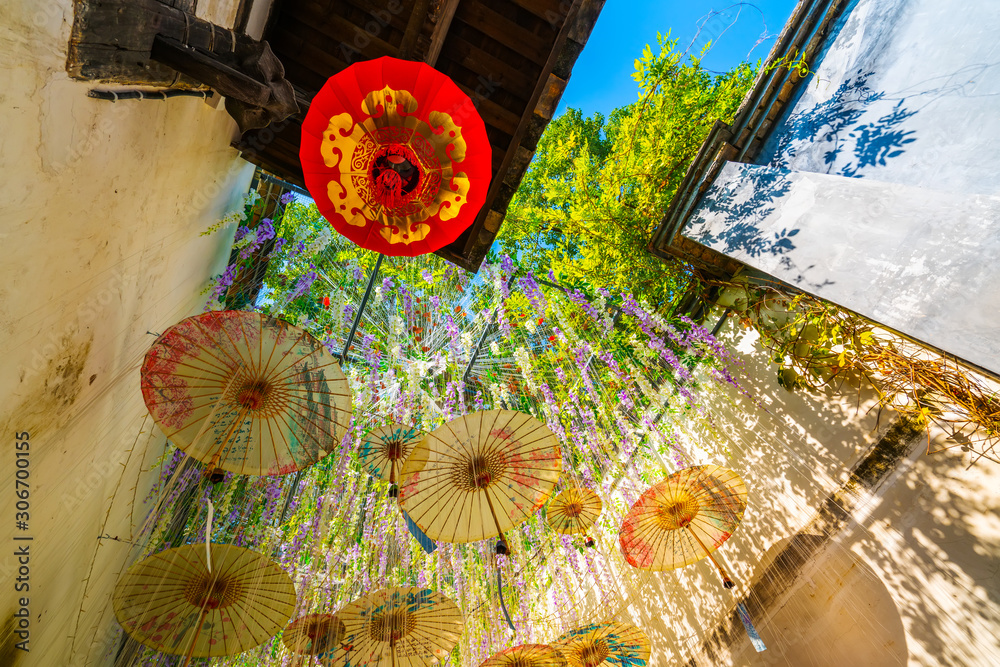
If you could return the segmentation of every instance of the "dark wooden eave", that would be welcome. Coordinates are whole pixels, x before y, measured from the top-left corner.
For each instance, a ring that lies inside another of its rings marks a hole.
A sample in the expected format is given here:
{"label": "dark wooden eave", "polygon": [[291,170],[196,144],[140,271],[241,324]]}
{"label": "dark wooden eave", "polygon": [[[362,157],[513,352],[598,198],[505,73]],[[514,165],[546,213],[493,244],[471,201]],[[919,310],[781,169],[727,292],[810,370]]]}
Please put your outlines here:
{"label": "dark wooden eave", "polygon": [[448,76],[473,99],[484,121],[493,152],[493,176],[486,202],[472,226],[457,240],[436,253],[467,270],[477,271],[498,233],[509,203],[532,157],[539,138],[553,114],[575,63],[603,7],[604,0],[286,0],[275,5],[263,37],[285,67],[285,77],[295,88],[301,112],[283,122],[246,134],[234,145],[250,161],[292,183],[304,186],[298,155],[302,121],[309,102],[326,80],[352,63],[385,55],[427,62]]}

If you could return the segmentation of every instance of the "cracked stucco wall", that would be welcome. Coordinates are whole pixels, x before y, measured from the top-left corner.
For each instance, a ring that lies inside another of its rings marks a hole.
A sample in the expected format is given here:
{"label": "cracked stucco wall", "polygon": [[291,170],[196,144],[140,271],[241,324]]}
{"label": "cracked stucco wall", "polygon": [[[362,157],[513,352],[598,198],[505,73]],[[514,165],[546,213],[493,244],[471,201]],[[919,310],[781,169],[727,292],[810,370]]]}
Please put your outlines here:
{"label": "cracked stucco wall", "polygon": [[[73,10],[70,0],[10,0],[0,4],[0,240],[6,256],[0,268],[0,440],[0,616],[0,664],[43,667],[110,664],[103,656],[114,647],[117,632],[108,598],[122,566],[134,556],[127,538],[144,516],[143,501],[151,480],[146,471],[163,450],[163,438],[150,427],[139,389],[139,364],[152,339],[146,331],[159,331],[202,308],[201,290],[210,276],[224,269],[233,230],[205,238],[198,234],[234,207],[248,186],[253,170],[228,146],[236,126],[227,115],[196,99],[109,103],[86,97],[89,84],[68,79],[64,68]],[[14,432],[30,432],[30,523],[31,549],[29,606],[31,615],[30,653],[13,650],[8,620],[14,611],[13,578],[17,569],[10,555],[14,513]],[[236,3],[220,1],[205,6],[215,20],[234,12]],[[97,539],[103,532],[120,540]]]}

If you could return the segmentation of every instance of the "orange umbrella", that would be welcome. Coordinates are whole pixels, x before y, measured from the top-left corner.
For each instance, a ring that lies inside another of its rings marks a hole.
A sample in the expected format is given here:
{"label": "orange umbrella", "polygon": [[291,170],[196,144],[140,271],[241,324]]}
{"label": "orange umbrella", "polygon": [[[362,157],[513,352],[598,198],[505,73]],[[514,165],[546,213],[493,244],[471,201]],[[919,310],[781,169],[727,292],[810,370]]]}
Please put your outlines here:
{"label": "orange umbrella", "polygon": [[630,624],[618,622],[608,622],[589,625],[577,628],[559,638],[553,645],[566,657],[569,667],[596,667],[605,663],[618,667],[642,667],[648,663],[651,651],[649,639],[642,630]]}
{"label": "orange umbrella", "polygon": [[540,644],[525,644],[503,650],[492,656],[482,663],[479,667],[567,667],[567,660],[559,651],[550,645]]}
{"label": "orange umbrella", "polygon": [[453,601],[440,593],[426,589],[411,587],[383,589],[351,602],[337,613],[345,626],[345,637],[338,647],[321,658],[330,667],[421,667],[445,660],[456,645],[463,630],[463,621],[461,613]]}
{"label": "orange umbrella", "polygon": [[[561,492],[550,504],[546,511],[546,520],[553,529],[564,534],[575,534],[584,533],[595,523],[601,512],[602,502],[599,496],[591,490],[580,487],[574,487]],[[594,546],[594,540],[588,536],[586,540],[587,546]]]}
{"label": "orange umbrella", "polygon": [[169,440],[192,457],[207,464],[207,471],[226,470],[241,474],[284,474],[302,469],[324,457],[340,442],[352,418],[351,390],[337,360],[310,334],[286,323],[254,312],[214,311],[182,320],[161,335],[146,354],[141,372],[143,397],[150,414]]}
{"label": "orange umbrella", "polygon": [[116,586],[113,598],[115,615],[126,632],[135,639],[154,650],[191,657],[205,657],[229,655],[243,652],[260,645],[275,635],[290,618],[296,603],[296,593],[290,577],[275,563],[265,556],[247,549],[230,545],[213,545],[210,564],[204,544],[194,544],[170,549],[154,554],[130,568]]}
{"label": "orange umbrella", "polygon": [[499,535],[501,540],[499,551],[510,550],[503,533],[524,522],[546,502],[558,480],[562,467],[561,450],[556,438],[546,425],[526,414],[507,410],[488,410],[465,415],[443,425],[423,439],[414,449],[403,468],[399,504],[430,539],[461,543],[483,540]]}
{"label": "orange umbrella", "polygon": [[659,571],[675,569],[708,557],[720,572],[726,589],[735,585],[711,553],[730,537],[741,520],[745,510],[748,492],[743,480],[734,471],[713,465],[691,467],[681,470],[644,492],[625,517],[620,532],[621,549],[628,563],[640,569]]}

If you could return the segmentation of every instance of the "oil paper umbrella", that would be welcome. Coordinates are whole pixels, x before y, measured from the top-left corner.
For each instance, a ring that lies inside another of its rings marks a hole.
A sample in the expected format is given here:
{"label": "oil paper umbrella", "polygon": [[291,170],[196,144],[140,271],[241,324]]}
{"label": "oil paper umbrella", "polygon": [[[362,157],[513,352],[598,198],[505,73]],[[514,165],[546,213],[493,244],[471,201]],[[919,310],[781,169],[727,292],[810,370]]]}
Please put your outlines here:
{"label": "oil paper umbrella", "polygon": [[[723,567],[711,553],[730,537],[742,519],[746,506],[748,492],[744,482],[735,471],[713,465],[684,468],[646,491],[626,515],[620,533],[621,547],[627,561],[635,567],[651,570],[672,570],[708,557],[719,572],[725,588],[730,589],[736,585]],[[737,605],[738,614],[756,651],[761,652],[766,648],[751,620],[746,606],[740,601]]]}
{"label": "oil paper umbrella", "polygon": [[136,640],[157,651],[187,656],[187,663],[191,658],[230,655],[243,652],[260,645],[275,635],[288,621],[297,602],[293,581],[275,562],[254,551],[230,545],[213,545],[210,562],[203,543],[170,549],[154,554],[130,568],[116,586],[113,598],[115,615],[126,632]]}
{"label": "oil paper umbrella", "polygon": [[343,622],[337,615],[320,613],[306,615],[296,619],[288,625],[282,635],[282,642],[290,651],[298,655],[315,656],[327,653],[337,647],[346,636],[346,628]]}
{"label": "oil paper umbrella", "polygon": [[492,171],[492,151],[483,122],[470,99],[446,76],[423,63],[384,57],[354,64],[330,78],[313,99],[302,127],[300,157],[306,186],[322,214],[336,230],[360,246],[387,255],[413,256],[432,252],[454,241],[475,219],[485,201]]}
{"label": "oil paper umbrella", "polygon": [[[546,520],[553,529],[564,534],[576,534],[585,533],[596,521],[600,515],[602,507],[602,502],[599,496],[591,490],[581,487],[574,487],[565,490],[556,496],[546,510]],[[594,539],[588,536],[584,540],[587,546],[594,546]]]}
{"label": "oil paper umbrella", "polygon": [[412,519],[431,539],[461,543],[479,541],[500,535],[499,553],[510,551],[503,533],[524,522],[546,502],[558,480],[562,468],[561,451],[556,438],[545,424],[524,413],[506,410],[488,410],[465,415],[445,424],[426,436],[414,449],[403,468],[399,503]]}
{"label": "oil paper umbrella", "polygon": [[394,497],[398,494],[397,479],[405,461],[415,446],[425,436],[424,432],[416,428],[395,424],[391,424],[372,431],[364,437],[359,452],[359,456],[371,475],[390,483],[389,496]]}
{"label": "oil paper umbrella", "polygon": [[622,552],[630,565],[641,569],[663,571],[682,567],[708,557],[719,571],[726,588],[732,588],[735,584],[711,553],[731,536],[741,520],[746,507],[747,489],[739,475],[731,470],[713,465],[690,467],[679,471],[644,492],[625,517],[619,534]]}
{"label": "oil paper umbrella", "polygon": [[283,474],[301,469],[323,458],[339,443],[349,424],[352,412],[351,392],[338,361],[310,334],[286,323],[254,312],[218,311],[187,318],[164,332],[147,352],[141,371],[143,397],[149,412],[170,441],[191,456],[205,463],[208,471],[223,470],[243,474]]}
{"label": "oil paper umbrella", "polygon": [[648,663],[651,651],[650,643],[645,633],[639,628],[629,624],[618,622],[608,622],[589,625],[577,628],[559,638],[553,645],[566,659],[569,667],[594,667],[605,664],[621,667],[642,667]]}
{"label": "oil paper umbrella", "polygon": [[567,667],[567,660],[556,648],[545,644],[525,644],[506,649],[495,654],[482,663],[479,667]]}
{"label": "oil paper umbrella", "polygon": [[382,589],[350,603],[336,614],[344,622],[346,634],[342,644],[321,659],[329,667],[421,667],[445,660],[458,641],[463,630],[463,618],[456,604],[441,593],[414,587]]}

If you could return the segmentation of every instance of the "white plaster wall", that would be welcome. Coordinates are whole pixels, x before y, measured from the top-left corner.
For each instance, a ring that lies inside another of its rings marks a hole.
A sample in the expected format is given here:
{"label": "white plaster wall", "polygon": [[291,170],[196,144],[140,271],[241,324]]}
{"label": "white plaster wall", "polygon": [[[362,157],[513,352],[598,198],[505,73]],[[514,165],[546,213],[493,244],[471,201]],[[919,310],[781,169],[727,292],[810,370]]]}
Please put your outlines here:
{"label": "white plaster wall", "polygon": [[234,26],[237,12],[239,4],[239,0],[199,0],[197,4],[195,13],[197,17],[211,22],[219,26],[230,28]]}
{"label": "white plaster wall", "polygon": [[[110,103],[87,98],[88,83],[69,80],[64,69],[73,8],[68,0],[8,0],[0,5],[0,233],[5,255],[0,274],[0,496],[0,665],[45,667],[110,664],[103,656],[115,648],[118,631],[108,599],[116,578],[131,556],[128,537],[144,517],[143,502],[152,479],[143,472],[163,453],[163,440],[147,419],[139,388],[139,364],[155,333],[202,308],[205,298],[198,295],[209,277],[224,268],[233,231],[206,238],[198,234],[235,206],[247,188],[253,170],[228,146],[236,124],[225,114],[196,99]],[[13,542],[13,533],[30,537],[30,653],[14,650],[9,620],[15,608]],[[30,529],[22,532],[14,528],[14,432],[30,432]]]}
{"label": "white plaster wall", "polygon": [[1000,5],[992,0],[971,0],[959,3],[936,0],[853,0],[843,11],[834,34],[818,57],[808,64],[813,72],[800,86],[796,97],[772,132],[756,162],[778,168],[868,178],[965,194],[997,194],[1000,147],[1000,58],[996,50],[996,36],[1000,31]]}
{"label": "white plaster wall", "polygon": [[[868,451],[879,435],[871,393],[850,385],[818,394],[785,391],[777,383],[777,371],[752,330],[745,330],[732,318],[720,334],[740,362],[733,369],[745,393],[730,386],[706,382],[706,413],[714,426],[706,429],[701,418],[689,421],[678,430],[695,464],[716,464],[731,468],[741,475],[749,488],[748,508],[735,534],[715,553],[738,585],[732,592],[725,589],[714,566],[706,559],[672,572],[652,573],[633,569],[621,557],[616,535],[606,535],[598,548],[615,568],[610,576],[620,583],[623,599],[598,604],[595,600],[574,600],[587,623],[617,618],[642,627],[652,641],[651,667],[682,664],[735,606],[734,594],[743,595],[764,567],[774,545],[795,535],[814,519],[816,508],[846,481],[850,468]],[[646,488],[637,480],[622,483],[626,497],[634,498]]]}
{"label": "white plaster wall", "polygon": [[[928,456],[923,441],[917,441],[909,457],[876,490],[854,492],[858,507],[852,520],[806,568],[803,576],[766,615],[753,619],[768,649],[756,654],[738,626],[739,640],[733,653],[698,665],[778,665],[790,667],[936,665],[991,667],[1000,662],[1000,465],[984,460],[970,467],[971,455],[956,449]],[[752,330],[745,330],[732,317],[719,333],[742,362],[736,372],[747,394],[726,388],[710,393],[709,412],[718,429],[691,440],[701,444],[696,463],[713,463],[734,468],[745,480],[751,493],[743,523],[717,553],[737,582],[736,595],[742,595],[788,541],[800,531],[807,532],[820,504],[847,481],[849,471],[890,424],[892,413],[876,414],[872,394],[848,383],[826,393],[790,392],[778,386],[776,369]],[[620,561],[618,574],[629,597],[613,616],[642,626],[654,644],[650,667],[680,664],[698,649],[705,637],[734,609],[736,598],[723,588],[715,568],[706,559],[674,572],[643,574]],[[952,444],[936,429],[930,437],[935,448]]]}
{"label": "white plaster wall", "polygon": [[843,11],[822,52],[807,65],[812,69],[772,130],[754,168],[727,166],[698,206],[684,235],[797,287],[838,304],[979,367],[1000,374],[999,323],[996,294],[997,196],[1000,186],[1000,61],[995,42],[1000,30],[1000,3],[990,0],[956,3],[933,0],[852,0]]}

